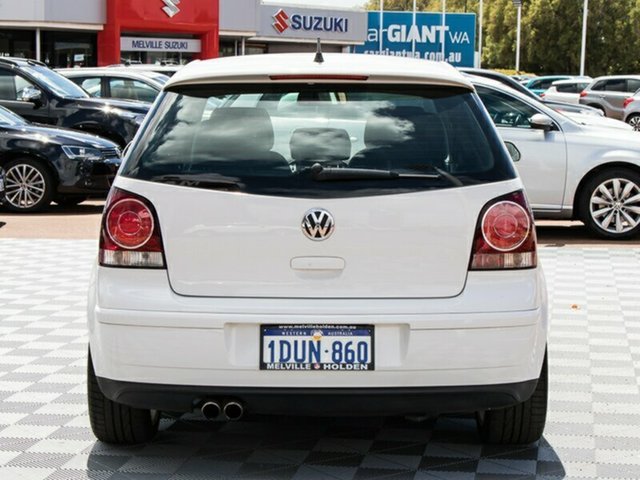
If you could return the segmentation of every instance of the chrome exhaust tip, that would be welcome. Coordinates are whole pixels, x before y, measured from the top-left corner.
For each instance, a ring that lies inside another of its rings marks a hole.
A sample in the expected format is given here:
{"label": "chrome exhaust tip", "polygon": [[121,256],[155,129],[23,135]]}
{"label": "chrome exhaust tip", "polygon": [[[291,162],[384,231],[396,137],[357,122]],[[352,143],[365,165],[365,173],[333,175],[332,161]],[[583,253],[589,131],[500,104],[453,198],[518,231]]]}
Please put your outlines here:
{"label": "chrome exhaust tip", "polygon": [[238,420],[243,416],[244,410],[243,406],[239,403],[234,401],[226,403],[223,409],[223,412],[226,418],[231,421]]}
{"label": "chrome exhaust tip", "polygon": [[201,406],[201,411],[204,417],[210,420],[212,420],[216,418],[220,415],[221,411],[220,405],[214,401],[207,401]]}

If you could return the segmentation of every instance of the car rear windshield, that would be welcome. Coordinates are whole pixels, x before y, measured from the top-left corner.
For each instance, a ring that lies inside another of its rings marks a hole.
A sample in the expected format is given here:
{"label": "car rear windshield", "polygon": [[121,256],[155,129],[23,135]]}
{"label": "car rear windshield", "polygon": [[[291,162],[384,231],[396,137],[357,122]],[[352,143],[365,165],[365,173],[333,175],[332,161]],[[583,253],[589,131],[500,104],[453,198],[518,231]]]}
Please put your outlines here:
{"label": "car rear windshield", "polygon": [[516,177],[513,166],[487,114],[474,93],[463,88],[416,86],[374,86],[290,84],[267,86],[259,85],[188,87],[164,93],[144,131],[125,162],[122,173],[126,177],[185,186],[276,196],[327,198],[380,195],[459,187],[506,180]]}

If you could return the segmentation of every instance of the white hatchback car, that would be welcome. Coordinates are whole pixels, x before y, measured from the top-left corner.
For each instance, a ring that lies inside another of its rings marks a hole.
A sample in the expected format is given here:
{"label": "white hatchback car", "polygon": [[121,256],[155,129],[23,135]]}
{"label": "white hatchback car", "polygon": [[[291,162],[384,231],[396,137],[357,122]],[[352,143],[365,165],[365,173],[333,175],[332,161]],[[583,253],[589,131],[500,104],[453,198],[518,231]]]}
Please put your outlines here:
{"label": "white hatchback car", "polygon": [[540,96],[544,99],[550,101],[564,102],[574,104],[579,104],[580,94],[584,89],[588,87],[592,80],[590,77],[580,77],[566,80],[560,80],[555,82],[544,92]]}
{"label": "white hatchback car", "polygon": [[471,84],[452,67],[416,60],[337,54],[315,60],[308,54],[239,57],[191,63],[169,81],[132,146],[107,201],[102,226],[99,256],[89,294],[90,353],[88,375],[90,419],[95,435],[103,441],[122,444],[148,441],[157,433],[159,412],[189,412],[200,409],[207,418],[237,420],[245,413],[301,415],[426,415],[476,411],[481,434],[488,443],[531,443],[542,436],[547,406],[547,299],[543,273],[537,261],[534,223],[523,189],[506,150]]}

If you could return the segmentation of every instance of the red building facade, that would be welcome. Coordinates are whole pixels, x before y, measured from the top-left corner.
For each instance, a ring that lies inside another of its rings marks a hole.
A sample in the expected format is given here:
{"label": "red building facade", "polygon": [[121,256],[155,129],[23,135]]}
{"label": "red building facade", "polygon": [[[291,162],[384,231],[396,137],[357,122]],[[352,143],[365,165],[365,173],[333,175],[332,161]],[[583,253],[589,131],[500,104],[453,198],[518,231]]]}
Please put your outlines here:
{"label": "red building facade", "polygon": [[98,65],[103,66],[129,61],[133,63],[154,63],[161,61],[180,63],[193,59],[213,58],[218,56],[219,34],[219,0],[106,0],[107,20],[103,30],[98,33]]}

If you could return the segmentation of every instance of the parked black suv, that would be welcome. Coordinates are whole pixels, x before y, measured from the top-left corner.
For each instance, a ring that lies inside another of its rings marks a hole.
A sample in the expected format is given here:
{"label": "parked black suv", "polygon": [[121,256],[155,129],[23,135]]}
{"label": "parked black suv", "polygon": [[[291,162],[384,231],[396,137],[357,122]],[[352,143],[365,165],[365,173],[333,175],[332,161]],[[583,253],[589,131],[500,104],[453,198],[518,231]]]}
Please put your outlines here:
{"label": "parked black suv", "polygon": [[27,59],[0,57],[0,104],[32,122],[66,127],[91,133],[110,139],[122,147],[131,141],[149,109],[149,105],[133,102],[92,98],[81,88],[71,81],[49,68],[42,62]]}
{"label": "parked black suv", "polygon": [[[4,208],[17,212],[35,212],[46,208],[52,200],[61,205],[78,204],[89,196],[105,196],[108,191],[121,163],[121,153],[116,144],[106,139],[73,130],[33,125],[14,113],[0,106],[0,180],[4,179],[6,197],[4,201]],[[1,176],[2,169],[6,170],[6,179]]]}

